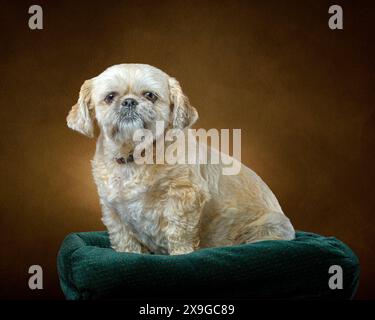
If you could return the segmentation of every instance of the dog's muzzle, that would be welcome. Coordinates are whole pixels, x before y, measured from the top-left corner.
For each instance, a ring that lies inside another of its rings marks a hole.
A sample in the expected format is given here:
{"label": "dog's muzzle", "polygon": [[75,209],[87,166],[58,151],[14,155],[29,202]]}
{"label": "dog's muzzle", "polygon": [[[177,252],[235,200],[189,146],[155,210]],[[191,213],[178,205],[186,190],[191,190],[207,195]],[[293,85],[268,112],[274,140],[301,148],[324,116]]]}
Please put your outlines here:
{"label": "dog's muzzle", "polygon": [[[119,112],[119,120],[122,121],[134,121],[141,120],[140,114],[136,111],[136,106],[139,104],[133,99],[127,99],[123,101],[121,104],[121,108]],[[128,101],[130,100],[134,100],[134,102],[132,101]]]}

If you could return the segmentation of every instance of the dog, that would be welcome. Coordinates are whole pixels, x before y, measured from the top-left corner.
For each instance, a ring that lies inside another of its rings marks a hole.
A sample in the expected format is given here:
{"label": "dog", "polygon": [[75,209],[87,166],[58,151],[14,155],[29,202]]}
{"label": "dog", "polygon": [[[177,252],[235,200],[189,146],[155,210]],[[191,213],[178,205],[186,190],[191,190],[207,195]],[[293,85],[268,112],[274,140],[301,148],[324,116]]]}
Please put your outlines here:
{"label": "dog", "polygon": [[256,173],[241,163],[239,173],[235,175],[223,175],[220,169],[223,164],[137,164],[134,160],[133,153],[136,146],[133,136],[136,130],[146,128],[156,134],[156,121],[164,123],[164,130],[171,129],[187,130],[198,120],[198,112],[190,103],[177,80],[164,72],[152,66],[144,64],[122,64],[112,66],[97,76],[84,82],[80,90],[78,101],[71,109],[67,117],[67,126],[89,137],[94,137],[94,120],[101,131],[97,139],[95,156],[92,162],[93,175],[99,194],[103,223],[107,227],[112,248],[119,252],[166,254],[173,255],[186,254],[202,248],[228,246],[267,240],[292,240],[295,236],[295,231],[290,221],[283,212],[274,194]]}

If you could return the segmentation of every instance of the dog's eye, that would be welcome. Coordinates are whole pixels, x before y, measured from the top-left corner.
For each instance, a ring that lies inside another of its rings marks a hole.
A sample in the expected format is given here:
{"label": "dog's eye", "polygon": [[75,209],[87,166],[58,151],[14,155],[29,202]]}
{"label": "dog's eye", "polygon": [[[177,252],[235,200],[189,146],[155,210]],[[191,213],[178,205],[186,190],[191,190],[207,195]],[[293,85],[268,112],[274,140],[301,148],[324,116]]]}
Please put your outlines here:
{"label": "dog's eye", "polygon": [[107,104],[111,104],[113,101],[116,95],[116,93],[114,92],[109,93],[107,96],[106,96],[104,100]]}
{"label": "dog's eye", "polygon": [[151,92],[146,92],[142,95],[144,95],[144,97],[153,102],[154,102],[158,99],[157,98],[156,94],[155,94]]}

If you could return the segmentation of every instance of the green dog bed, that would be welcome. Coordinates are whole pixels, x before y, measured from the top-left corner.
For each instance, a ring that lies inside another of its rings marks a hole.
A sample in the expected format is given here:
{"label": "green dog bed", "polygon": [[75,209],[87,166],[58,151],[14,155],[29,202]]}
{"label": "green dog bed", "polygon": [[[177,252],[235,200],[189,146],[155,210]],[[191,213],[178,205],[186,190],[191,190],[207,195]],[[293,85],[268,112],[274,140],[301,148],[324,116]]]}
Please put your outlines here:
{"label": "green dog bed", "polygon": [[[61,287],[67,299],[105,299],[148,298],[234,298],[261,299],[351,299],[355,293],[359,280],[359,264],[358,259],[348,246],[335,238],[304,232],[297,232],[295,241],[265,241],[234,246],[202,249],[189,254],[176,256],[126,253],[118,253],[111,249],[108,234],[104,232],[71,233],[65,239],[58,254],[57,264]],[[342,289],[330,289],[329,280],[334,274],[328,272],[332,265],[339,265],[342,269]]]}

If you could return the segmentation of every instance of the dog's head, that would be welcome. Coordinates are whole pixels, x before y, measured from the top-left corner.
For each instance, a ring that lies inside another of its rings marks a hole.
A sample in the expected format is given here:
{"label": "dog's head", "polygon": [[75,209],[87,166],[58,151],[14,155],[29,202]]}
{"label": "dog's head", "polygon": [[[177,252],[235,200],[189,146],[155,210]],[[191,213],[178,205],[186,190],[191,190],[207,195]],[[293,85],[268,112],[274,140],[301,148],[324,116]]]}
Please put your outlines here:
{"label": "dog's head", "polygon": [[198,114],[195,108],[190,105],[188,99],[184,94],[178,81],[157,68],[142,64],[122,64],[112,66],[96,77],[85,81],[80,90],[78,102],[72,108],[67,117],[67,123],[70,128],[90,137],[94,137],[94,119],[96,118],[99,128],[106,137],[117,143],[123,144],[132,140],[134,132],[138,129],[150,129],[155,135],[156,121],[164,121],[164,128],[171,127],[183,129],[192,125],[198,118]]}

